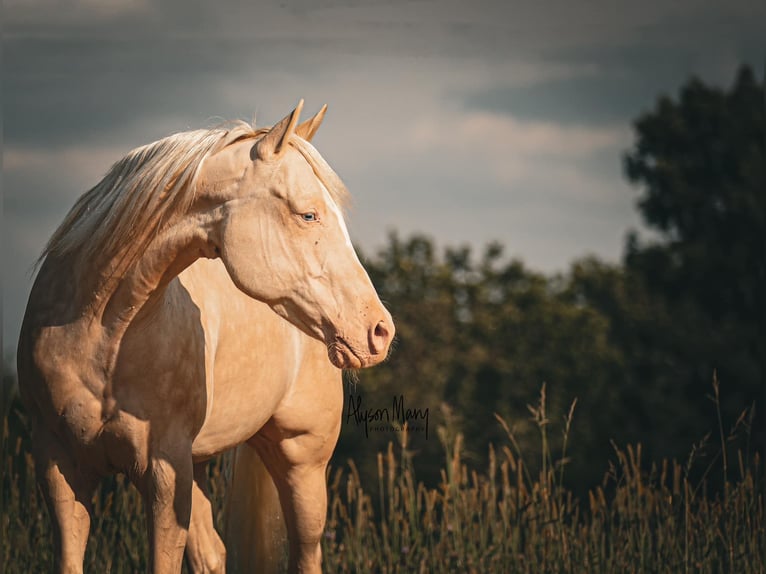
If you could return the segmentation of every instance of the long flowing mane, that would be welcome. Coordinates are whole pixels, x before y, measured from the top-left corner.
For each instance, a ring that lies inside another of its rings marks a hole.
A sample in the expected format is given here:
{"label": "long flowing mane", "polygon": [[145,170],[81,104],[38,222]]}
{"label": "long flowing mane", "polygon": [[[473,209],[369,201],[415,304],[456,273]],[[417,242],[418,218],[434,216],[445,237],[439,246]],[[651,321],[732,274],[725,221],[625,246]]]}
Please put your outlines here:
{"label": "long flowing mane", "polygon": [[[48,242],[37,263],[41,263],[49,255],[60,257],[67,256],[77,261],[119,260],[122,268],[131,266],[170,218],[186,211],[194,199],[197,178],[204,159],[240,139],[256,139],[267,133],[269,128],[257,128],[245,122],[236,122],[227,127],[196,130],[177,133],[135,149],[114,164],[99,183],[80,197]],[[347,204],[348,192],[340,179],[311,144],[295,135],[289,142],[305,159],[339,205]]]}
{"label": "long flowing mane", "polygon": [[204,158],[242,137],[255,137],[260,132],[245,122],[238,122],[230,128],[214,128],[177,133],[133,150],[114,164],[99,183],[80,197],[48,242],[37,263],[50,255],[61,257],[69,256],[81,261],[105,258],[121,257],[126,264],[141,252],[158,232],[164,222],[189,207],[194,197],[196,179]]}

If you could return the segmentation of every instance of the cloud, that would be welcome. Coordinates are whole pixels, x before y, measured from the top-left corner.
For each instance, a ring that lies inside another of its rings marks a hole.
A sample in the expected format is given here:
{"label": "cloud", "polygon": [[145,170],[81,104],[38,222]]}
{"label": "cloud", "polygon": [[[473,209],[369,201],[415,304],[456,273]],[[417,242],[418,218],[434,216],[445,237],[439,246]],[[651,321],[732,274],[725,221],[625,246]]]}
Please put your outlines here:
{"label": "cloud", "polygon": [[537,157],[572,159],[582,158],[626,143],[626,128],[619,126],[609,128],[588,126],[569,126],[547,121],[524,121],[508,115],[485,112],[470,112],[461,114],[449,114],[455,121],[445,122],[442,117],[417,117],[413,125],[411,139],[416,148],[423,150],[439,147],[448,149],[455,154],[466,154],[474,150],[479,154],[497,155],[509,161],[517,157],[525,160]]}
{"label": "cloud", "polygon": [[[20,147],[6,146],[3,157],[4,182],[6,187],[4,206],[7,218],[12,219],[19,216],[32,216],[36,213],[57,215],[62,218],[74,202],[76,198],[98,182],[105,174],[111,164],[127,153],[129,149],[116,146],[91,146],[73,145],[69,147],[32,149]],[[41,247],[46,238],[40,234],[37,241],[37,248]]]}
{"label": "cloud", "polygon": [[[397,127],[398,143],[369,158],[359,171],[348,162],[347,181],[361,208],[352,213],[351,231],[365,251],[373,251],[384,239],[388,229],[429,234],[442,245],[469,241],[476,246],[497,239],[509,246],[509,252],[533,262],[535,267],[548,271],[564,268],[573,257],[591,252],[614,261],[619,255],[625,230],[640,224],[632,206],[633,197],[620,172],[620,154],[631,138],[626,126],[570,126],[547,122],[522,120],[503,114],[469,112],[435,106]],[[610,168],[594,170],[592,165],[607,162]],[[349,150],[353,157],[364,152],[364,147]],[[369,177],[373,169],[378,177]]]}
{"label": "cloud", "polygon": [[117,147],[85,147],[75,145],[61,149],[57,148],[51,149],[6,148],[3,157],[3,169],[11,172],[20,171],[52,171],[62,174],[74,174],[76,182],[86,178],[90,179],[97,173],[104,174],[106,169],[129,150]]}
{"label": "cloud", "polygon": [[163,135],[162,129],[183,129],[189,117],[205,118],[215,113],[218,90],[225,77],[237,74],[220,56],[197,44],[176,43],[161,39],[126,44],[114,39],[104,41],[71,37],[64,39],[11,39],[5,43],[4,112],[6,141],[16,145],[47,147],[67,145],[73,142],[112,143],[126,140],[135,146],[147,138],[157,139]]}

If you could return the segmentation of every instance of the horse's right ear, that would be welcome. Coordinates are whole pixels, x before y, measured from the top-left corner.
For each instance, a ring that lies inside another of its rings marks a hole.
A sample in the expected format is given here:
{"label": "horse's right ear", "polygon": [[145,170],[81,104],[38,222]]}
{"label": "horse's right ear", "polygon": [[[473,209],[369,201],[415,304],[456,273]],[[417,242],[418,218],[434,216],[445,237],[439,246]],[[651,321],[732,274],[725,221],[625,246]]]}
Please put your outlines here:
{"label": "horse's right ear", "polygon": [[310,142],[316,133],[323,120],[324,117],[327,110],[327,104],[324,104],[317,114],[313,117],[300,124],[296,129],[296,134],[305,140]]}
{"label": "horse's right ear", "polygon": [[281,155],[286,149],[290,138],[294,133],[304,102],[302,98],[293,112],[272,127],[256,144],[251,155],[253,158],[268,159]]}

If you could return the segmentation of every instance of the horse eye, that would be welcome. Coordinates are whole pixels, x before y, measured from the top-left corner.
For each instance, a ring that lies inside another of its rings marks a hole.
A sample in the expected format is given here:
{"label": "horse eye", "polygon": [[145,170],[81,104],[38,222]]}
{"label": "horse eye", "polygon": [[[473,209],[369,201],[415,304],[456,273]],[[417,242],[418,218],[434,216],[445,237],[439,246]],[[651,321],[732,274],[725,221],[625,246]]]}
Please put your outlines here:
{"label": "horse eye", "polygon": [[313,222],[317,220],[317,218],[316,214],[312,212],[308,212],[303,214],[302,215],[303,220],[307,222]]}

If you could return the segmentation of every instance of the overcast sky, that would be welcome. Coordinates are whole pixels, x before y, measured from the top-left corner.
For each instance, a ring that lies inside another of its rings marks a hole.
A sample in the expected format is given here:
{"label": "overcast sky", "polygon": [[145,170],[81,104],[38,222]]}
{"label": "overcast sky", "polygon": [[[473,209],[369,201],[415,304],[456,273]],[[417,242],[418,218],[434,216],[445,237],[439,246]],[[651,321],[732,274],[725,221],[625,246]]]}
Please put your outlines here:
{"label": "overcast sky", "polygon": [[224,119],[257,117],[259,125],[273,124],[305,97],[307,114],[327,103],[330,110],[314,144],[345,181],[355,198],[349,224],[353,239],[368,254],[384,246],[388,231],[427,233],[441,245],[503,243],[508,254],[543,272],[564,271],[572,260],[590,253],[617,262],[626,230],[640,225],[634,206],[636,194],[622,179],[620,155],[632,145],[631,120],[650,108],[659,93],[673,94],[691,74],[725,87],[743,62],[762,69],[766,52],[766,4],[761,0],[697,1],[419,1],[295,1],[5,0],[3,18],[3,244],[3,349],[14,348],[31,280],[30,269],[46,240],[77,197],[100,179],[110,164],[134,147],[180,130],[216,125]]}

